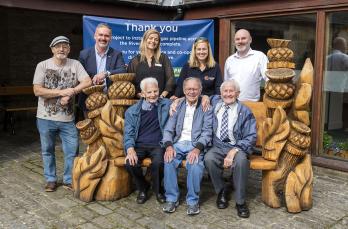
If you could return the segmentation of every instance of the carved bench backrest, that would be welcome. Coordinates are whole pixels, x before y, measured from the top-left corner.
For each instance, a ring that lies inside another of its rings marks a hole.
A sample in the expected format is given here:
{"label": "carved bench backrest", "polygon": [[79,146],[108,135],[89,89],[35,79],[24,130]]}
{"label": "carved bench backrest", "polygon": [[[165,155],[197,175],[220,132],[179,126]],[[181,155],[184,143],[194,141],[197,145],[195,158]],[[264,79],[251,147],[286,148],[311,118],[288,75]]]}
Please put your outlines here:
{"label": "carved bench backrest", "polygon": [[257,139],[256,146],[261,148],[262,146],[262,126],[264,121],[267,117],[266,116],[266,108],[263,102],[243,102],[243,104],[250,108],[252,112],[256,119],[257,123]]}

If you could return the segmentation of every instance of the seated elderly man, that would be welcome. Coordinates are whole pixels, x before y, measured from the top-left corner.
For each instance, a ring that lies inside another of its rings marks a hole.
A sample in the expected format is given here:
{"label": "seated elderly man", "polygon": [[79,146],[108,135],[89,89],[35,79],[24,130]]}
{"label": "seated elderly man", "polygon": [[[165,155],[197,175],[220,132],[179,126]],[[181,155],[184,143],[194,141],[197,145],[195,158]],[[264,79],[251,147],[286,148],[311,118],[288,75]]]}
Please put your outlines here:
{"label": "seated elderly man", "polygon": [[237,82],[233,80],[229,80],[222,83],[221,88],[221,96],[212,96],[213,116],[213,147],[209,149],[204,158],[205,166],[210,176],[215,190],[218,195],[216,203],[218,208],[225,209],[228,205],[223,177],[223,168],[229,168],[233,173],[233,182],[235,190],[235,199],[238,216],[244,218],[248,218],[250,214],[247,206],[245,200],[246,185],[248,177],[250,163],[247,156],[252,153],[252,149],[256,142],[256,121],[250,109],[242,104],[238,100],[239,90],[239,86]]}
{"label": "seated elderly man", "polygon": [[186,166],[187,172],[187,188],[188,192],[186,197],[186,201],[188,206],[187,211],[187,215],[194,215],[199,213],[199,200],[200,184],[202,177],[204,168],[203,157],[203,153],[208,143],[210,143],[212,136],[212,109],[204,113],[201,102],[201,95],[202,85],[200,79],[196,78],[186,78],[183,84],[185,99],[180,101],[177,106],[176,111],[169,119],[164,130],[162,142],[166,149],[164,157],[164,182],[166,203],[162,210],[167,213],[173,213],[179,204],[179,191],[177,179],[178,168],[184,158],[187,160]]}
{"label": "seated elderly man", "polygon": [[151,158],[152,162],[150,167],[152,176],[152,188],[156,196],[158,202],[164,203],[165,201],[161,184],[163,177],[163,159],[164,149],[160,146],[163,130],[169,116],[170,100],[159,98],[159,89],[157,80],[154,78],[145,78],[140,82],[141,93],[143,98],[127,110],[125,114],[124,141],[124,146],[126,153],[126,168],[131,175],[135,178],[136,186],[139,192],[136,200],[138,204],[144,204],[148,198],[147,193],[150,186],[143,176],[141,165],[142,160],[147,157]]}

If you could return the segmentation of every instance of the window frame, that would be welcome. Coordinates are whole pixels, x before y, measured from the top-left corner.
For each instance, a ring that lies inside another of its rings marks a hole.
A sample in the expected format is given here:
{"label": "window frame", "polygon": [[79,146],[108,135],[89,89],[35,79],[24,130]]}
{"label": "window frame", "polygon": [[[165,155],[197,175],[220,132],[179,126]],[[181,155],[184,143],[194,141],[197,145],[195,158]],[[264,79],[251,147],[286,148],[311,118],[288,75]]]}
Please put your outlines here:
{"label": "window frame", "polygon": [[312,114],[311,117],[311,139],[312,143],[310,152],[311,152],[313,164],[319,166],[333,169],[348,172],[348,162],[343,160],[332,158],[323,157],[320,153],[323,149],[322,145],[323,141],[323,134],[324,130],[323,125],[323,119],[322,112],[324,108],[323,103],[323,87],[325,64],[325,48],[327,36],[325,32],[328,27],[327,18],[328,13],[348,11],[348,7],[333,7],[333,8],[313,10],[292,10],[294,11],[283,13],[261,14],[232,17],[220,18],[219,21],[219,61],[223,72],[225,61],[230,54],[231,56],[233,32],[231,24],[235,21],[284,16],[290,16],[302,14],[316,14],[315,48],[315,60],[313,64],[314,70],[313,89],[311,107]]}

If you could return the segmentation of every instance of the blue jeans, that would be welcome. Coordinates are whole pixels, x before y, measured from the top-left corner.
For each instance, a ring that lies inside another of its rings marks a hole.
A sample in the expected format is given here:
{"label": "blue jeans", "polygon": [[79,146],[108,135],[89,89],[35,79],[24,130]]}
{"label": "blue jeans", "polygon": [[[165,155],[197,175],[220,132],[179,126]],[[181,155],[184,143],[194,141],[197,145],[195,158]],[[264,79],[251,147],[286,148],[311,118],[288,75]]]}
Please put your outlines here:
{"label": "blue jeans", "polygon": [[58,134],[62,142],[62,147],[64,154],[64,168],[63,183],[70,184],[72,183],[72,170],[74,158],[75,158],[78,146],[78,132],[75,126],[74,121],[68,122],[64,122],[48,120],[37,118],[37,127],[40,134],[41,147],[44,169],[44,175],[47,182],[57,182],[56,170],[55,151],[55,145],[56,137]]}
{"label": "blue jeans", "polygon": [[[178,201],[179,197],[179,189],[177,179],[178,169],[183,159],[186,159],[187,154],[194,148],[191,141],[182,141],[174,144],[174,148],[176,152],[176,155],[171,162],[164,164],[164,181],[166,201],[169,202],[174,202]],[[204,169],[203,156],[204,155],[200,154],[198,160],[192,164],[186,163],[187,175],[187,191],[186,201],[188,205],[193,205],[198,203],[199,201],[200,184],[202,179]]]}

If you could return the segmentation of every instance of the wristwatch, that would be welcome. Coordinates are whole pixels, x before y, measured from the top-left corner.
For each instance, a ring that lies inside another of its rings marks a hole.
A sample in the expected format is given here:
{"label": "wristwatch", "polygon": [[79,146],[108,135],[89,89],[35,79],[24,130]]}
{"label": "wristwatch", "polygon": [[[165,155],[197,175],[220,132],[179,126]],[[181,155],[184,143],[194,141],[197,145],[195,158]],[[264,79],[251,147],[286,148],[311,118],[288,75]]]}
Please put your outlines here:
{"label": "wristwatch", "polygon": [[110,71],[106,71],[104,75],[105,77],[105,78],[110,76],[111,75]]}

